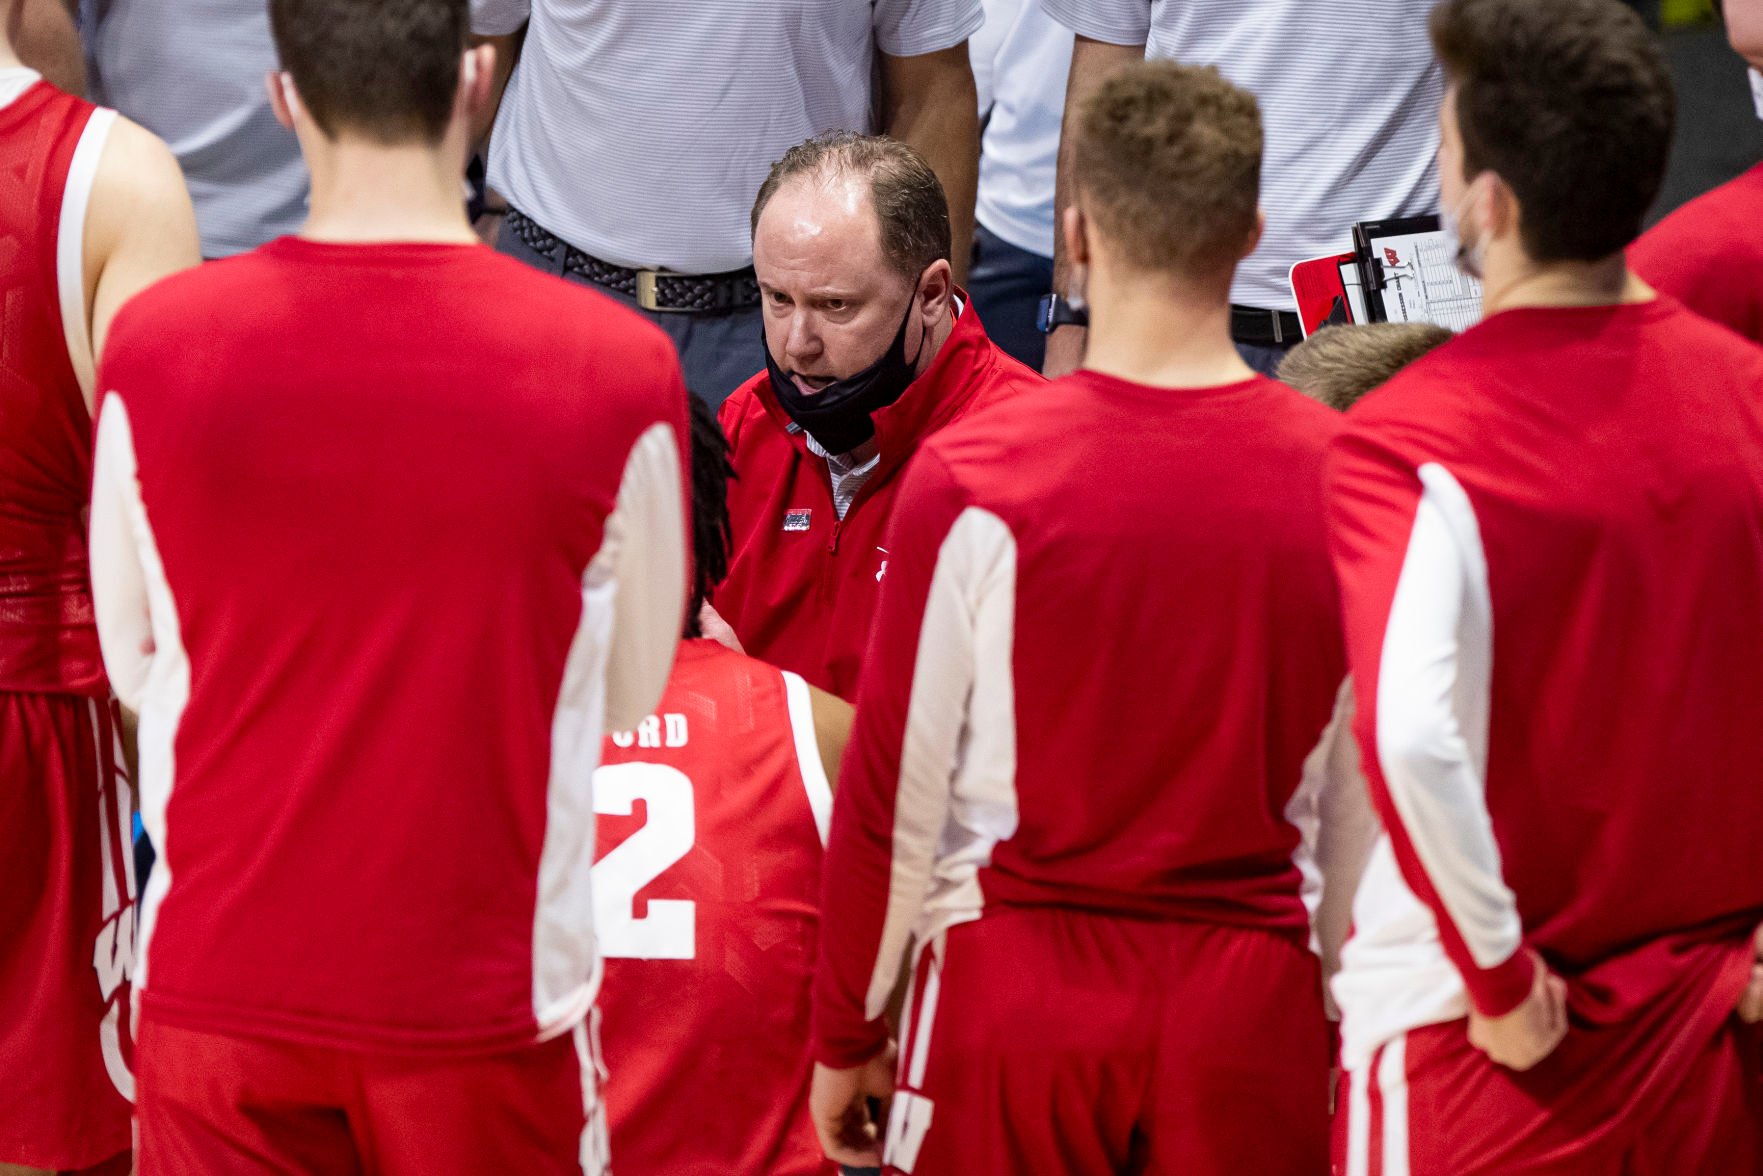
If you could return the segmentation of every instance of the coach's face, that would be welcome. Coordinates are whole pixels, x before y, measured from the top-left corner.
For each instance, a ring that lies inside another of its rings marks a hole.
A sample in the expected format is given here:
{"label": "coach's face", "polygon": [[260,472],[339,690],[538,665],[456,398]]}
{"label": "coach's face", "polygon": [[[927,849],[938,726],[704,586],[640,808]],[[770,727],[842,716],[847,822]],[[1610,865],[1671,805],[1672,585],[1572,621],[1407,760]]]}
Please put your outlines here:
{"label": "coach's face", "polygon": [[912,285],[890,265],[882,249],[880,226],[864,180],[854,177],[809,175],[789,180],[771,197],[754,229],[754,264],[763,299],[765,339],[774,359],[804,394],[811,395],[874,364],[889,349],[908,314],[908,301],[915,303],[906,330],[906,355],[915,355],[933,316],[923,299],[915,299]]}

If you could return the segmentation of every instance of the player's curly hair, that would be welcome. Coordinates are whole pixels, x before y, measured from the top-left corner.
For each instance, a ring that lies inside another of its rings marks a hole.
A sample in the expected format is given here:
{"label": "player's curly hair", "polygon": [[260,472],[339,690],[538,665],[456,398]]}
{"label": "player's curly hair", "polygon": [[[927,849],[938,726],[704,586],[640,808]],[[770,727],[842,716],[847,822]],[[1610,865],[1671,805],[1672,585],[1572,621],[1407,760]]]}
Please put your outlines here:
{"label": "player's curly hair", "polygon": [[686,621],[685,637],[701,637],[697,616],[713,589],[727,575],[732,534],[728,505],[728,484],[735,475],[730,458],[730,446],[713,410],[698,396],[688,394],[691,427],[692,527],[694,570],[690,608]]}

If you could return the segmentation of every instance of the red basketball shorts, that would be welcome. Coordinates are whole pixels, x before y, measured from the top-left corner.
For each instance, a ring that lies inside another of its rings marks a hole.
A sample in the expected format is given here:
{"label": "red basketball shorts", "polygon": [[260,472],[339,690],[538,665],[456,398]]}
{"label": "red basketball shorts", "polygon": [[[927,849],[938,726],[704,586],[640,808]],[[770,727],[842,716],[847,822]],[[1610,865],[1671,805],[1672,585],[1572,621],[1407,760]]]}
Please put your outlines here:
{"label": "red basketball shorts", "polygon": [[76,696],[0,693],[0,826],[8,840],[0,852],[0,1105],[0,1163],[55,1169],[91,1167],[131,1148],[130,1101],[134,1093],[129,1003],[134,933],[131,803],[117,752],[115,706]]}
{"label": "red basketball shorts", "polygon": [[598,1176],[605,1168],[605,1122],[598,1105],[599,1070],[588,1029],[512,1052],[468,1057],[399,1057],[214,1034],[170,1025],[146,1010],[139,1025],[139,1176],[181,1176],[191,1173],[334,1176],[462,1176],[485,1173],[519,1173],[523,1176]]}
{"label": "red basketball shorts", "polygon": [[1339,1176],[1736,1176],[1763,1173],[1763,1033],[1739,1024],[1731,1012],[1749,969],[1749,944],[1733,949],[1689,999],[1661,1003],[1629,1023],[1593,1028],[1577,1022],[1557,1050],[1532,1070],[1519,1073],[1498,1066],[1468,1043],[1466,1020],[1417,1028],[1379,1048],[1365,1065],[1343,1075],[1333,1140]]}
{"label": "red basketball shorts", "polygon": [[1295,941],[1271,932],[1209,925],[1165,923],[1045,909],[988,911],[982,919],[952,928],[920,955],[902,1027],[899,1084],[883,1139],[887,1171],[908,1176],[965,1176],[1050,1172],[1082,1176],[1147,1171],[1199,1176],[1252,1173],[1262,1176],[1321,1176],[1328,1171],[1328,1039],[1317,959]]}

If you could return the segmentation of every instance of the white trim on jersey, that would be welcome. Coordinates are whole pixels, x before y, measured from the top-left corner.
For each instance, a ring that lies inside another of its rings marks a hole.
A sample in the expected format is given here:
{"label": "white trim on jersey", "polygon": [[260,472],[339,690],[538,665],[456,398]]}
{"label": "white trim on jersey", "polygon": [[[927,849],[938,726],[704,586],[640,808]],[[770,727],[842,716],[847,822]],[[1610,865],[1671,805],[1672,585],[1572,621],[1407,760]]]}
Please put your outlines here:
{"label": "white trim on jersey", "polygon": [[149,983],[150,945],[159,909],[173,884],[166,813],[176,781],[175,737],[190,695],[191,669],[175,601],[143,502],[129,416],[121,395],[113,396],[100,419],[95,445],[93,498],[90,527],[90,564],[97,628],[111,685],[123,705],[138,713],[139,794],[143,824],[159,856],[143,898],[134,976],[136,1000]]}
{"label": "white trim on jersey", "polygon": [[873,1020],[885,1012],[909,938],[922,946],[950,926],[978,918],[984,902],[976,873],[989,862],[995,845],[1015,834],[1018,823],[1014,686],[1012,674],[1017,546],[1004,520],[980,507],[969,507],[957,518],[939,548],[919,634],[902,749],[891,857],[888,905],[866,999],[866,1016]]}
{"label": "white trim on jersey", "polygon": [[574,1040],[581,1077],[585,1122],[579,1146],[579,1162],[582,1176],[605,1176],[610,1166],[609,1126],[606,1109],[601,1090],[608,1076],[602,1057],[600,1042],[600,1011],[595,1007],[584,1020],[575,1027]]}
{"label": "white trim on jersey", "polygon": [[584,573],[582,614],[567,657],[554,713],[545,833],[539,862],[532,941],[532,1007],[542,1041],[572,1030],[589,1012],[601,982],[602,962],[593,937],[594,778],[605,730],[631,730],[658,705],[670,672],[684,608],[685,542],[679,448],[673,429],[663,422],[645,431],[628,455],[614,509],[606,522],[602,544]]}
{"label": "white trim on jersey", "polygon": [[1503,879],[1500,853],[1486,804],[1485,783],[1492,666],[1493,621],[1486,562],[1474,509],[1464,489],[1442,465],[1427,462],[1418,470],[1423,489],[1392,602],[1382,647],[1377,694],[1377,752],[1392,802],[1429,880],[1478,968],[1491,968],[1508,960],[1522,945],[1522,929],[1514,895]]}
{"label": "white trim on jersey", "polygon": [[1410,1176],[1409,1121],[1409,1107],[1405,1052],[1406,1034],[1401,1034],[1384,1047],[1377,1068],[1376,1079],[1379,1085],[1381,1106],[1381,1151],[1383,1176]]}
{"label": "white trim on jersey", "polygon": [[811,693],[805,680],[791,672],[783,671],[786,698],[799,770],[822,847],[827,846],[833,805],[833,792],[827,777],[817,741]]}
{"label": "white trim on jersey", "polygon": [[[1379,1154],[1383,1176],[1410,1176],[1409,1107],[1405,1052],[1406,1034],[1398,1035],[1360,1065],[1348,1069],[1345,1076],[1348,1086],[1346,1167],[1344,1176],[1370,1176],[1372,1152]],[[1373,1082],[1378,1086],[1380,1107],[1379,1130],[1374,1136],[1372,1125],[1370,1089]]]}
{"label": "white trim on jersey", "polygon": [[85,230],[89,208],[105,146],[117,116],[115,111],[101,108],[93,111],[73,154],[62,200],[57,246],[57,277],[64,341],[89,414],[95,412],[95,357],[85,300]]}

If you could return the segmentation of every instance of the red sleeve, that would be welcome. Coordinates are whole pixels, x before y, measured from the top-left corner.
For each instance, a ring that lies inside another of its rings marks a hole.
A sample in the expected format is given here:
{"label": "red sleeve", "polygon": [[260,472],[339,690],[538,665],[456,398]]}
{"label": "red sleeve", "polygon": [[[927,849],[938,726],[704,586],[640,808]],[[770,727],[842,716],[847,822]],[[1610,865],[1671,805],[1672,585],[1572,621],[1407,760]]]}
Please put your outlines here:
{"label": "red sleeve", "polygon": [[[1380,755],[1380,725],[1392,722],[1389,712],[1380,713],[1380,677],[1398,584],[1408,560],[1422,507],[1423,483],[1413,463],[1358,428],[1343,435],[1331,446],[1325,470],[1330,550],[1340,587],[1349,665],[1356,691],[1355,733],[1360,745],[1363,770],[1406,883],[1435,915],[1445,951],[1461,974],[1475,1007],[1488,1016],[1508,1013],[1529,994],[1533,964],[1522,944],[1491,966],[1478,965],[1464,929],[1453,918],[1441,896],[1441,882],[1428,872],[1417,844],[1417,831],[1405,823],[1391,790],[1390,767]],[[1483,854],[1481,894],[1504,888],[1497,878],[1484,880],[1489,864]],[[1486,824],[1485,802],[1477,795],[1478,817]],[[1474,887],[1474,880],[1456,885],[1458,894]],[[1467,850],[1452,860],[1471,860],[1478,856]],[[1497,849],[1491,870],[1498,872]]]}
{"label": "red sleeve", "polygon": [[[890,524],[888,569],[858,690],[857,718],[841,767],[823,876],[821,947],[813,1001],[814,1056],[829,1067],[848,1068],[869,1060],[884,1048],[889,1031],[881,1018],[901,964],[907,935],[929,889],[931,859],[947,813],[949,780],[903,778],[902,761],[917,670],[937,674],[937,666],[921,666],[920,639],[935,580],[942,592],[949,572],[938,573],[946,540],[965,508],[964,494],[932,449],[921,450],[905,475]],[[927,644],[929,659],[961,657],[963,651]]]}

